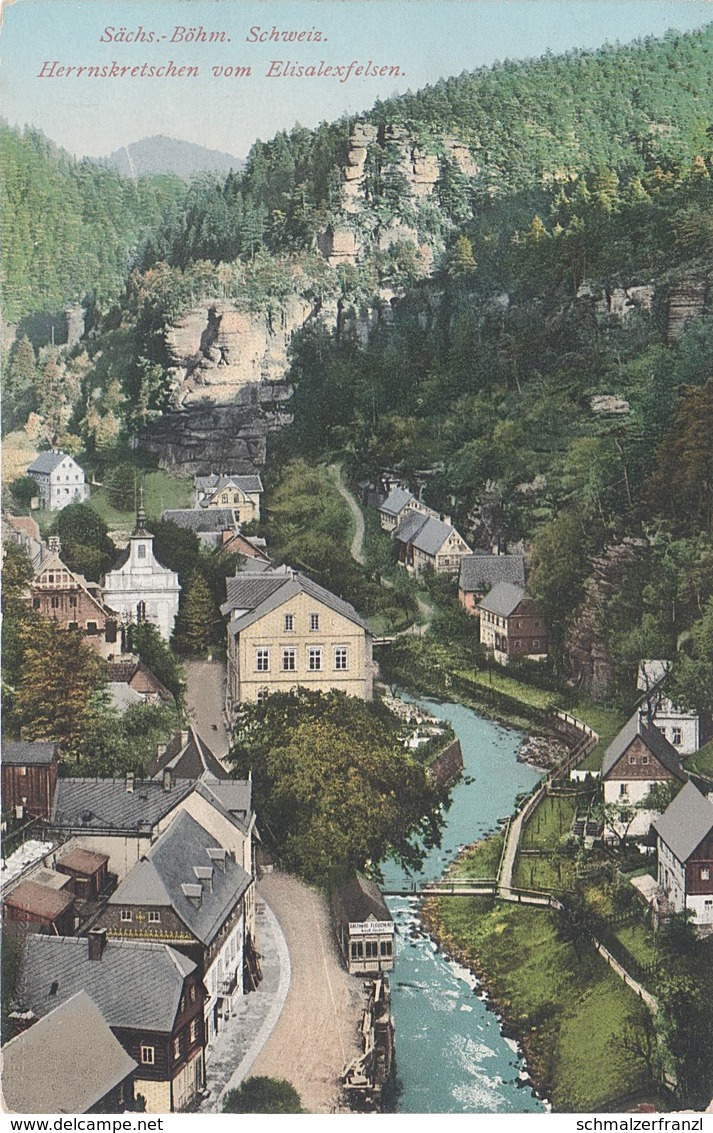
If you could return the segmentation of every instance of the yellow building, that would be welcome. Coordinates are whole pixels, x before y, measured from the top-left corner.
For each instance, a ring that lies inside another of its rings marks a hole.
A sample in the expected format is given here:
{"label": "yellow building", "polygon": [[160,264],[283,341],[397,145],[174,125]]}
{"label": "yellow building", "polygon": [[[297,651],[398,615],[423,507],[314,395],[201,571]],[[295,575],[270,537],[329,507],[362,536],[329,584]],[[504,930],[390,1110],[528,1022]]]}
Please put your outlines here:
{"label": "yellow building", "polygon": [[232,508],[236,513],[236,520],[241,526],[260,519],[260,499],[264,488],[258,473],[247,475],[220,475],[195,476],[195,502],[197,508]]}
{"label": "yellow building", "polygon": [[226,581],[227,599],[221,611],[229,616],[227,706],[229,713],[243,702],[260,702],[273,692],[288,691],[299,686],[321,691],[336,689],[369,701],[373,696],[372,636],[368,627],[352,606],[296,571],[282,567],[258,572],[241,572]]}

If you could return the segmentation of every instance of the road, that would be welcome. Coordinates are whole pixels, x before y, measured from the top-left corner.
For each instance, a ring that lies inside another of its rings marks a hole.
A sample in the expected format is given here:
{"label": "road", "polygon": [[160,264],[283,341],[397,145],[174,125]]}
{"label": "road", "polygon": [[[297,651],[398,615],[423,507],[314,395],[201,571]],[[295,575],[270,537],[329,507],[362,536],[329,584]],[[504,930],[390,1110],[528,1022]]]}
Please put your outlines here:
{"label": "road", "polygon": [[223,662],[215,661],[189,661],[185,664],[186,678],[186,705],[190,722],[217,758],[221,759],[228,752],[230,745],[229,737],[225,724],[224,712],[225,680],[226,671]]}
{"label": "road", "polygon": [[250,1069],[250,1077],[263,1075],[288,1079],[299,1093],[304,1107],[309,1113],[331,1113],[341,1111],[340,1076],[345,1064],[359,1054],[358,1028],[364,1003],[362,981],[349,975],[339,961],[325,900],[320,894],[289,875],[276,872],[262,876],[257,892],[268,904],[277,918],[287,943],[291,967],[291,982],[284,1008],[269,1038]]}
{"label": "road", "polygon": [[328,470],[333,478],[338,491],[348,505],[355,522],[355,532],[350,549],[351,556],[359,565],[364,565],[363,545],[365,530],[363,514],[356,500],[343,483],[341,475],[341,467],[337,465],[330,465]]}

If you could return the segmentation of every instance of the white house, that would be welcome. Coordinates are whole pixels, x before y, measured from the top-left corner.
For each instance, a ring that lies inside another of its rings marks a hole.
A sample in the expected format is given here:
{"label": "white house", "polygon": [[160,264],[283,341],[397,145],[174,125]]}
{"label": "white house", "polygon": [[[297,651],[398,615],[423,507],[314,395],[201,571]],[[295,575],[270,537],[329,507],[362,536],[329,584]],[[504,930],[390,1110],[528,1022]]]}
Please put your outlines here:
{"label": "white house", "polygon": [[88,498],[89,490],[85,482],[84,472],[74,459],[66,453],[55,451],[41,452],[27,470],[27,475],[36,480],[41,507],[53,510],[59,510],[71,503],[82,502]]}
{"label": "white house", "polygon": [[[647,659],[640,662],[636,687],[645,693],[653,713],[653,721],[658,729],[662,732],[680,755],[686,756],[700,750],[700,719],[698,714],[675,705],[665,693],[664,683],[670,662],[663,660],[655,660]],[[645,703],[642,711],[648,710]]]}
{"label": "white house", "polygon": [[621,818],[614,823],[615,832],[631,837],[642,837],[648,834],[651,824],[659,812],[642,804],[654,786],[667,784],[675,780],[685,782],[686,778],[675,749],[656,727],[650,727],[637,709],[604,753],[601,777],[603,784],[604,803],[620,807]]}
{"label": "white house", "polygon": [[166,640],[170,639],[179,605],[180,587],[177,574],[158,563],[153,552],[153,537],[145,528],[145,513],[139,508],[136,528],[131,536],[129,544],[112,570],[103,577],[102,588],[105,602],[119,617],[124,623],[150,622],[155,625]]}
{"label": "white house", "polygon": [[713,803],[688,781],[663,814],[653,823],[657,836],[658,860],[658,882],[662,894],[670,908],[677,913],[690,910],[693,922],[698,926],[713,927]]}

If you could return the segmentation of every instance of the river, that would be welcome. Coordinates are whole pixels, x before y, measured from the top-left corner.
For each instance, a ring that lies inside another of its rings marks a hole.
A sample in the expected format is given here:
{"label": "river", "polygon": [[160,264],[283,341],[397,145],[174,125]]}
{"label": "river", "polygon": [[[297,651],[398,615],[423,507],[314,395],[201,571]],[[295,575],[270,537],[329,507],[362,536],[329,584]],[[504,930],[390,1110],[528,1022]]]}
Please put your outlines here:
{"label": "river", "polygon": [[[501,1035],[497,1018],[480,997],[471,973],[446,959],[421,928],[415,899],[389,898],[388,903],[397,926],[395,964],[391,980],[399,1095],[396,1109],[402,1113],[541,1112],[545,1107],[524,1082],[526,1071],[514,1043]],[[440,848],[430,851],[419,876],[429,880],[440,877],[461,848],[496,830],[498,818],[511,814],[517,794],[532,789],[540,774],[515,758],[523,736],[485,719],[463,705],[433,702],[420,697],[416,702],[433,715],[450,723],[461,743],[464,766],[463,778],[454,788]],[[391,862],[383,866],[385,889],[398,888],[413,878]]]}

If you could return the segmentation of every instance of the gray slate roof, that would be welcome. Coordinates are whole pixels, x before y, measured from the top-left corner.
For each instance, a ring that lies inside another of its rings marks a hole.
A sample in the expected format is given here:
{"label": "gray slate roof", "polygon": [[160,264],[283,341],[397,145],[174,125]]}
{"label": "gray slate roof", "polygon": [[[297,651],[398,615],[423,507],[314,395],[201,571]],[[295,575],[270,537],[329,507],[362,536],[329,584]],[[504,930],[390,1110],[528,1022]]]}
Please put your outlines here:
{"label": "gray slate roof", "polygon": [[101,960],[89,960],[87,938],[31,935],[27,941],[22,987],[24,1005],[42,1017],[82,989],[87,992],[110,1027],[171,1032],[179,1006],[185,978],[196,969],[195,962],[167,945],[108,938]]}
{"label": "gray slate roof", "polygon": [[136,780],[133,792],[126,791],[126,780],[104,779],[60,778],[57,783],[51,816],[51,824],[62,831],[123,833],[129,835],[146,834],[192,790],[194,785],[191,780],[175,780],[170,790],[165,790],[162,783],[154,780]]}
{"label": "gray slate roof", "polygon": [[703,840],[713,829],[713,803],[696,788],[692,782],[688,781],[662,815],[653,822],[654,829],[681,863],[685,863],[691,856]]}
{"label": "gray slate roof", "polygon": [[524,589],[509,582],[501,582],[496,584],[477,606],[482,609],[501,617],[509,617],[525,597]]}
{"label": "gray slate roof", "polygon": [[636,737],[640,736],[647,748],[664,767],[680,780],[686,779],[677,751],[656,726],[649,728],[637,709],[605,751],[602,763],[602,777],[606,777],[614,767]]}
{"label": "gray slate roof", "polygon": [[38,455],[26,471],[30,476],[33,472],[45,474],[51,473],[69,454],[62,452],[45,451],[38,454]]}
{"label": "gray slate roof", "polygon": [[206,771],[222,779],[226,771],[208,746],[191,725],[185,742],[181,732],[177,733],[167,745],[165,751],[152,762],[149,768],[149,775],[155,779],[161,778],[164,769],[170,769],[175,778],[198,780]]}
{"label": "gray slate roof", "polygon": [[393,918],[376,883],[358,873],[337,888],[333,896],[332,904],[339,917],[345,922],[363,922],[371,915],[378,921],[391,922]]}
{"label": "gray slate roof", "polygon": [[20,766],[31,765],[50,765],[57,750],[57,743],[51,742],[5,741],[2,745],[2,761],[7,764]]}
{"label": "gray slate roof", "polygon": [[214,865],[211,884],[203,881],[201,903],[197,904],[185,893],[185,887],[201,885],[194,869],[213,865],[208,849],[222,849],[219,842],[191,816],[184,811],[178,814],[147,854],[124,879],[109,899],[111,905],[148,905],[171,906],[191,932],[205,945],[209,945],[234,907],[251,883],[250,875],[226,853],[225,868],[218,864]]}
{"label": "gray slate roof", "polygon": [[218,533],[224,530],[232,530],[239,526],[239,522],[236,518],[234,509],[227,508],[186,509],[166,510],[161,513],[161,521],[172,523],[179,527],[199,533]]}
{"label": "gray slate roof", "polygon": [[206,772],[196,786],[196,792],[244,833],[248,833],[252,816],[252,783],[248,780],[236,780],[213,776]]}
{"label": "gray slate roof", "polygon": [[485,593],[498,583],[506,582],[525,587],[524,556],[507,554],[499,555],[490,554],[482,555],[474,554],[463,556],[460,562],[459,585],[460,589],[467,592]]}
{"label": "gray slate roof", "polygon": [[195,476],[195,490],[213,493],[220,490],[228,485],[233,484],[245,493],[259,493],[263,491],[260,475],[256,474],[238,474],[234,475],[228,474],[223,475],[211,474],[207,476]]}
{"label": "gray slate roof", "polygon": [[85,1113],[134,1071],[137,1065],[114,1036],[98,1008],[85,991],[80,990],[2,1048],[3,1062],[2,1082],[4,1099],[10,1111],[18,1113]]}
{"label": "gray slate roof", "polygon": [[409,490],[398,487],[394,487],[380,507],[379,511],[390,515],[397,516],[403,509],[411,499],[415,498]]}
{"label": "gray slate roof", "polygon": [[233,610],[245,609],[249,611],[229,624],[229,632],[234,635],[251,625],[261,617],[302,593],[325,605],[336,613],[355,623],[367,632],[371,632],[367,624],[349,603],[333,594],[298,571],[278,569],[255,574],[239,574],[227,581],[228,600],[220,609],[225,614]]}

